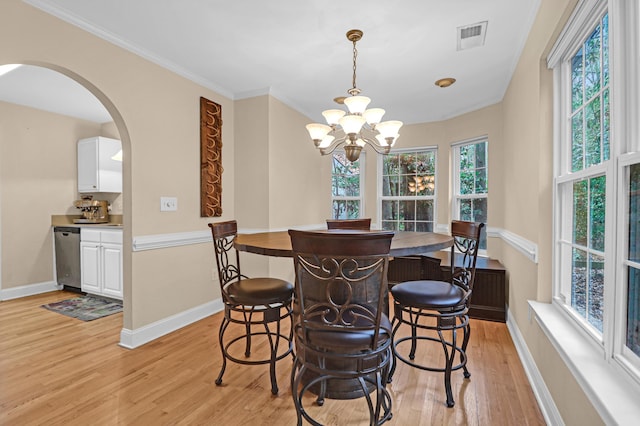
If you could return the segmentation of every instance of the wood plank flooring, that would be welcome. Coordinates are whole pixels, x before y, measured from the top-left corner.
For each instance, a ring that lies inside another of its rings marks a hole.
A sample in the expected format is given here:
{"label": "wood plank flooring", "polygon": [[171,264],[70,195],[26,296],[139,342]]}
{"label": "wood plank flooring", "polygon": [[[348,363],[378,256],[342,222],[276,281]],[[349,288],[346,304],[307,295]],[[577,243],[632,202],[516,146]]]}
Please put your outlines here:
{"label": "wood plank flooring", "polygon": [[[72,293],[54,292],[0,303],[0,425],[295,425],[296,419],[289,384],[291,363],[287,358],[278,364],[279,395],[271,396],[267,366],[247,366],[229,363],[222,387],[214,384],[222,362],[216,337],[222,314],[216,314],[134,350],[128,350],[118,346],[123,314],[117,314],[86,323],[43,309],[40,305],[72,297]],[[472,320],[472,334],[469,350],[471,379],[467,381],[459,370],[452,378],[456,406],[450,409],[446,407],[443,380],[440,374],[417,370],[400,363],[390,389],[393,399],[393,417],[388,425],[540,425],[544,422],[509,335],[505,324]],[[323,407],[314,407],[310,395],[305,404],[324,425],[367,425],[367,414],[364,399],[344,401],[327,400]],[[420,356],[436,359],[440,356],[440,348],[434,345],[433,350]],[[256,344],[256,352],[265,349]]]}

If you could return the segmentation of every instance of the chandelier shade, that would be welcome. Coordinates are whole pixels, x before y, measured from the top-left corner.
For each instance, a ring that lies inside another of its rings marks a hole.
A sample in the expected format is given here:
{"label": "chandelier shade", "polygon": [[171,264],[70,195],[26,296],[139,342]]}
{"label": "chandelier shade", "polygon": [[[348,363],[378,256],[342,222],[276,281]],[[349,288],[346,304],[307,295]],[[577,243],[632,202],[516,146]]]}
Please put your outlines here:
{"label": "chandelier shade", "polygon": [[330,126],[338,124],[340,119],[346,114],[346,112],[342,110],[332,109],[330,110],[326,110],[322,112],[323,116],[325,117],[325,119]]}
{"label": "chandelier shade", "polygon": [[361,90],[356,87],[356,61],[357,55],[356,42],[362,38],[362,31],[354,29],[347,32],[347,39],[353,43],[353,86],[347,92],[351,96],[336,98],[336,102],[344,104],[348,111],[337,109],[331,109],[321,112],[328,124],[313,123],[306,126],[310,137],[323,156],[329,154],[342,145],[347,158],[350,162],[357,161],[364,146],[369,145],[377,152],[381,154],[388,154],[399,137],[399,130],[404,124],[400,121],[394,120],[381,122],[386,110],[379,108],[366,109],[372,100],[365,96],[360,96]]}
{"label": "chandelier shade", "polygon": [[348,109],[351,114],[362,114],[365,112],[366,108],[371,101],[371,99],[367,97],[363,96],[352,96],[344,99],[344,103]]}

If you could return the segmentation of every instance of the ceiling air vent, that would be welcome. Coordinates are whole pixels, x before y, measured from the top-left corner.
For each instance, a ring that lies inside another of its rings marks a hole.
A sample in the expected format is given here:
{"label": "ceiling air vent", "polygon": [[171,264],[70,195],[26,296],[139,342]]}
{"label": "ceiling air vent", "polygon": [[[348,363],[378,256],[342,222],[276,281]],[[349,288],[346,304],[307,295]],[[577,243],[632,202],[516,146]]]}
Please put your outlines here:
{"label": "ceiling air vent", "polygon": [[484,45],[488,21],[484,21],[475,24],[463,26],[457,28],[457,51],[464,50]]}

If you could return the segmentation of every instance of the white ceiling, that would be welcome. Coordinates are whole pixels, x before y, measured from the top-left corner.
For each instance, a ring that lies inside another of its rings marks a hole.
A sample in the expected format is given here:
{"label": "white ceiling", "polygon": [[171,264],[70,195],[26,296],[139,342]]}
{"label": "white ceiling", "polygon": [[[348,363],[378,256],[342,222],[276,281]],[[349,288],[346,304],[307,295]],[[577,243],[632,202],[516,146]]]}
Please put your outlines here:
{"label": "white ceiling", "polygon": [[[303,0],[180,0],[112,0],[99,2],[82,0],[23,0],[31,4],[233,99],[239,99],[269,93],[314,120],[322,120],[321,111],[336,106],[331,99],[345,94],[352,84],[352,44],[344,37],[347,30],[357,28],[364,31],[364,37],[358,44],[357,85],[372,101],[370,106],[386,108],[386,119],[396,119],[409,123],[427,122],[445,119],[498,102],[503,98],[541,0]],[[55,100],[61,113],[75,116],[72,106],[78,105],[81,112],[91,109],[87,100],[75,97],[84,92],[48,79],[60,77],[54,73],[32,67],[22,67],[0,78],[0,100],[52,110],[39,102]],[[488,21],[485,46],[457,51],[457,28],[482,22]],[[434,85],[436,79],[453,76],[458,82],[444,90]],[[97,115],[92,121],[103,122],[104,116]],[[63,90],[47,96],[51,89]]]}

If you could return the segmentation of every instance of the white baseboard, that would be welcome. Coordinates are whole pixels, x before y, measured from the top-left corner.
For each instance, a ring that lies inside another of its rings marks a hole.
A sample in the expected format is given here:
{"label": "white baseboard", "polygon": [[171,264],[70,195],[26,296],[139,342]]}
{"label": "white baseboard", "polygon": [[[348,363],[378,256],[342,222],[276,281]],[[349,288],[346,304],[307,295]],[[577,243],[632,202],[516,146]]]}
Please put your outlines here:
{"label": "white baseboard", "polygon": [[564,422],[536,364],[517,325],[512,319],[510,312],[507,312],[507,326],[528,379],[543,416],[547,425],[556,426],[563,426]]}
{"label": "white baseboard", "polygon": [[45,282],[32,284],[4,289],[0,289],[0,300],[8,300],[20,298],[48,292],[60,290],[63,286],[59,286],[56,281]]}
{"label": "white baseboard", "polygon": [[160,337],[200,320],[210,315],[220,312],[223,308],[222,300],[219,298],[212,301],[179,313],[147,325],[133,330],[122,328],[120,336],[120,346],[130,349],[134,349]]}

